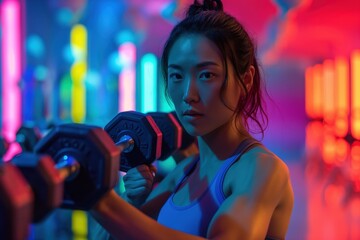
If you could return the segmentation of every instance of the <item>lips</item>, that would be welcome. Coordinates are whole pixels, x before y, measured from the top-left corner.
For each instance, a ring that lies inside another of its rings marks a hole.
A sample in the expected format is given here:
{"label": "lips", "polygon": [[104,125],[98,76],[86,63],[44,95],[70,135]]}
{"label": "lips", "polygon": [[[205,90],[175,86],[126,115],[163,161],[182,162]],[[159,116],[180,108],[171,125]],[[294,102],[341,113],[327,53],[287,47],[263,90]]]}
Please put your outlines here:
{"label": "lips", "polygon": [[195,110],[187,110],[183,112],[183,113],[184,116],[188,116],[195,117],[201,116],[205,115]]}

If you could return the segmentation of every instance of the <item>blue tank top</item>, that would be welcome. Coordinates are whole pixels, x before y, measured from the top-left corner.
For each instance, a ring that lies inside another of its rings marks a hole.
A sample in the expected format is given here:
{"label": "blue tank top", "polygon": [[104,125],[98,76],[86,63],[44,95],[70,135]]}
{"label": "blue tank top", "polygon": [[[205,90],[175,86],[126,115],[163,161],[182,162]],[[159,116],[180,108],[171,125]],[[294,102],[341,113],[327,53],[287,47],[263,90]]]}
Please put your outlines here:
{"label": "blue tank top", "polygon": [[188,170],[180,180],[177,185],[173,194],[169,198],[160,210],[157,221],[162,224],[170,228],[188,233],[194,235],[206,237],[209,224],[214,215],[222,203],[225,199],[225,196],[223,192],[223,183],[225,175],[231,165],[239,159],[241,155],[254,145],[260,143],[254,139],[249,138],[243,141],[242,141],[234,155],[224,161],[219,170],[207,188],[200,197],[188,205],[184,206],[179,206],[174,204],[173,199],[174,195],[178,190],[183,181],[191,174],[199,160],[199,157],[196,158]]}

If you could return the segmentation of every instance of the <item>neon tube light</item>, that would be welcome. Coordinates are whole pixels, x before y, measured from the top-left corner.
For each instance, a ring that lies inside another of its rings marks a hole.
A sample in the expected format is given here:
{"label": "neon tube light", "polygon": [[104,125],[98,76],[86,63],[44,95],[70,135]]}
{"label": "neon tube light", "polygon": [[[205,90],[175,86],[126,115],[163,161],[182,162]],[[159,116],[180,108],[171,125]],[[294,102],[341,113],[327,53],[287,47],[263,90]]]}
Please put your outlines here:
{"label": "neon tube light", "polygon": [[351,97],[351,130],[352,136],[356,139],[360,140],[360,96],[359,92],[360,86],[360,50],[355,50],[351,56],[351,90],[352,88]]}
{"label": "neon tube light", "polygon": [[344,137],[347,135],[349,128],[349,121],[348,121],[350,109],[349,96],[349,63],[344,57],[339,57],[335,59],[335,75],[336,73],[335,82],[336,97],[335,114],[335,134],[339,137]]}
{"label": "neon tube light", "polygon": [[157,98],[158,100],[157,93],[157,59],[155,55],[153,54],[148,53],[142,57],[141,64],[141,96],[142,102],[141,107],[141,111],[145,113],[148,112],[157,110]]}
{"label": "neon tube light", "polygon": [[323,107],[324,121],[329,124],[333,124],[334,122],[335,110],[335,79],[334,64],[333,60],[325,60],[323,63],[323,86],[324,92]]}
{"label": "neon tube light", "polygon": [[318,64],[313,67],[313,89],[314,87],[313,102],[314,106],[313,107],[313,111],[315,118],[322,118],[323,116],[323,94],[324,96],[323,87],[322,69],[322,65]]}
{"label": "neon tube light", "polygon": [[84,122],[86,115],[86,96],[85,81],[87,70],[87,30],[83,25],[77,24],[72,28],[71,33],[71,47],[75,60],[71,68],[70,73],[72,81],[72,86],[71,109],[71,116],[73,121],[79,123]]}
{"label": "neon tube light", "polygon": [[[70,36],[70,43],[72,52],[75,60],[71,68],[70,73],[71,78],[72,82],[71,97],[71,115],[73,122],[80,123],[85,121],[86,115],[86,93],[85,82],[87,71],[87,31],[84,25],[78,24],[73,26]],[[74,239],[86,239],[88,232],[88,225],[87,216],[86,212],[78,210],[77,212],[76,210],[72,212],[72,228]]]}
{"label": "neon tube light", "polygon": [[[13,142],[16,140],[16,132],[21,125],[21,93],[18,85],[21,78],[22,66],[22,56],[21,51],[22,47],[21,40],[21,9],[20,2],[15,0],[4,0],[1,4],[1,12],[2,40],[1,45],[2,81],[2,134],[8,141]],[[7,152],[4,156],[4,160],[8,160],[21,151],[20,146],[16,144],[11,144]]]}
{"label": "neon tube light", "polygon": [[315,118],[314,107],[314,87],[313,76],[313,72],[311,67],[310,67],[306,69],[305,74],[305,107],[306,113],[309,118]]}
{"label": "neon tube light", "polygon": [[136,48],[134,44],[130,42],[127,42],[120,45],[118,52],[119,52],[119,57],[123,65],[118,79],[119,83],[119,93],[118,108],[119,112],[130,110],[136,110],[136,71],[135,67],[136,59]]}

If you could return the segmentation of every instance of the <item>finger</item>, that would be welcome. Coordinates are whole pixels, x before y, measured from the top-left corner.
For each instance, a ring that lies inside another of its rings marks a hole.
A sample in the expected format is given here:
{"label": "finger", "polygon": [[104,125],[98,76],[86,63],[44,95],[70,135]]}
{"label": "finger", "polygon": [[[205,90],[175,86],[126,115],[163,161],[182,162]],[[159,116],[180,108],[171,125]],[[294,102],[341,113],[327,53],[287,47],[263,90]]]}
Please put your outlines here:
{"label": "finger", "polygon": [[155,176],[157,172],[157,170],[156,166],[152,165],[150,165],[149,168],[152,173],[153,176]]}
{"label": "finger", "polygon": [[142,187],[134,188],[136,189],[131,189],[126,191],[127,196],[131,198],[138,198],[146,195],[150,193],[149,189],[143,186]]}
{"label": "finger", "polygon": [[147,187],[151,188],[153,184],[153,181],[148,180],[144,179],[141,179],[141,180],[125,182],[124,183],[125,188],[128,189],[135,188],[143,186],[147,186]]}
{"label": "finger", "polygon": [[136,172],[130,172],[123,176],[123,180],[126,181],[135,181],[139,179],[147,179],[151,181],[154,177],[152,172],[149,169],[148,171]]}

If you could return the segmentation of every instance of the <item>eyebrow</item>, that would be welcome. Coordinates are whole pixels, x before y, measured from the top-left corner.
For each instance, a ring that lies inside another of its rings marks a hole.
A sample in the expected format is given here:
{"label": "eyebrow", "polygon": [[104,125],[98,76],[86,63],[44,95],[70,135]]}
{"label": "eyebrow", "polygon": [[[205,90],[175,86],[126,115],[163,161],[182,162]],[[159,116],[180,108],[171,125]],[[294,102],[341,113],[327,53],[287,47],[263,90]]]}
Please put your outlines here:
{"label": "eyebrow", "polygon": [[[204,61],[206,62],[202,62],[195,65],[196,68],[200,68],[208,66],[221,66],[215,62],[209,61]],[[175,64],[170,64],[169,63],[168,68],[172,68],[181,70],[183,68],[179,65]]]}

